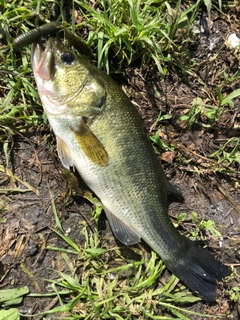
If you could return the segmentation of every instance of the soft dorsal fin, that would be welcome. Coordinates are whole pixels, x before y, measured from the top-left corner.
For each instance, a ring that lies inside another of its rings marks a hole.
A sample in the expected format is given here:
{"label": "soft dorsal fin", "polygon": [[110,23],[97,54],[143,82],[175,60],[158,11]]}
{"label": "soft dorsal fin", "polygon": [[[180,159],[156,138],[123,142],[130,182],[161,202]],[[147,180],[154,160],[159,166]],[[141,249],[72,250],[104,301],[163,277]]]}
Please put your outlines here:
{"label": "soft dorsal fin", "polygon": [[140,237],[138,233],[137,233],[124,223],[121,220],[117,219],[104,205],[104,210],[108,219],[109,223],[114,234],[116,238],[124,244],[127,245],[132,245],[140,242],[141,237]]}
{"label": "soft dorsal fin", "polygon": [[68,148],[64,141],[57,136],[56,138],[57,142],[57,147],[58,155],[61,161],[63,166],[68,169],[70,169],[71,166],[74,166],[74,161],[71,156],[71,153]]}
{"label": "soft dorsal fin", "polygon": [[176,198],[180,200],[183,200],[184,198],[181,192],[177,189],[170,183],[165,175],[164,174],[164,179],[166,191],[168,196],[171,195],[172,195]]}
{"label": "soft dorsal fin", "polygon": [[78,143],[85,155],[95,164],[100,166],[104,166],[108,164],[108,156],[106,151],[101,143],[98,139],[93,133],[85,122],[82,120],[80,125],[77,130],[74,130],[75,135]]}

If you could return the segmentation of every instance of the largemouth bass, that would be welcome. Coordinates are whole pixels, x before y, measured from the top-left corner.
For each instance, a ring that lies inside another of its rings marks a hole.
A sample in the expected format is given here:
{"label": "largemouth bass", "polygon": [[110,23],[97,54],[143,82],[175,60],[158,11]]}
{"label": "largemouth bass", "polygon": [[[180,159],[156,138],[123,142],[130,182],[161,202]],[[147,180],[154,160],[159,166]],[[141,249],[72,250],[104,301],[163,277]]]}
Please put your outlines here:
{"label": "largemouth bass", "polygon": [[230,274],[229,268],[216,259],[208,252],[179,233],[172,224],[167,212],[167,193],[175,192],[165,176],[145,131],[142,119],[127,97],[114,81],[106,74],[55,40],[49,39],[44,50],[40,42],[34,43],[32,50],[32,65],[39,94],[50,124],[56,136],[58,153],[60,160],[65,168],[76,167],[85,182],[99,198],[102,203],[114,235],[123,243],[127,245],[137,244],[142,238],[162,258],[168,269],[178,277],[184,284],[205,301],[214,301],[216,297],[216,289],[217,281]]}

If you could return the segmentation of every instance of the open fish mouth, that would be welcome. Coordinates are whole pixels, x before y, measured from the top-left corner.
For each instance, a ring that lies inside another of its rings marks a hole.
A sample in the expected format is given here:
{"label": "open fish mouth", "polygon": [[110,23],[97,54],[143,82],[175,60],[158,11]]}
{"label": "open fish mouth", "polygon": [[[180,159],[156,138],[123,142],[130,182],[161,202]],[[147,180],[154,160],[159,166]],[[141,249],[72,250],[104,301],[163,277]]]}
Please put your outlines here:
{"label": "open fish mouth", "polygon": [[32,46],[31,59],[33,69],[34,73],[38,76],[43,80],[53,80],[55,71],[55,60],[53,52],[54,39],[50,37],[46,44],[45,50],[42,41],[34,42]]}
{"label": "open fish mouth", "polygon": [[48,113],[54,115],[58,115],[62,114],[66,111],[67,107],[59,96],[54,89],[54,82],[55,76],[58,66],[58,62],[60,54],[60,50],[62,45],[58,41],[53,38],[49,38],[44,46],[43,41],[39,40],[32,44],[31,59],[32,66],[35,79],[38,89],[39,94],[42,100],[43,106],[48,106],[48,108],[43,107]]}

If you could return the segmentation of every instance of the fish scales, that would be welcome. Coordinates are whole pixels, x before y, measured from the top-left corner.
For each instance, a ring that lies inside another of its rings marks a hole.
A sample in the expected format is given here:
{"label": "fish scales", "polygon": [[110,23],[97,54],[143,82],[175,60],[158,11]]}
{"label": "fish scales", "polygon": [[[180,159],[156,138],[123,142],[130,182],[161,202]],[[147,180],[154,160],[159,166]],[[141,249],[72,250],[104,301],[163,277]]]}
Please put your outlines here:
{"label": "fish scales", "polygon": [[[108,92],[105,104],[106,108],[104,114],[96,118],[89,126],[94,135],[101,141],[108,154],[109,162],[107,166],[100,167],[87,159],[82,162],[80,161],[84,156],[72,132],[67,142],[69,147],[74,153],[73,158],[79,160],[75,165],[87,185],[97,194],[104,206],[112,212],[129,226],[137,230],[143,239],[152,246],[157,240],[156,247],[161,246],[161,255],[165,260],[170,259],[173,252],[169,253],[169,245],[164,246],[166,239],[161,244],[157,236],[160,230],[165,230],[167,237],[169,243],[173,242],[172,247],[176,247],[176,241],[180,240],[180,236],[172,224],[166,223],[169,219],[166,212],[166,191],[159,183],[164,184],[164,176],[159,163],[156,163],[156,156],[150,143],[141,119],[138,113],[116,84],[108,78],[104,89]],[[50,120],[50,124],[55,129],[55,133],[60,137],[60,133],[56,130],[57,125]],[[59,131],[64,133],[68,130],[63,130],[60,124]],[[109,123],[113,130],[109,130]],[[145,215],[146,212],[152,214]],[[92,69],[91,65],[87,66]],[[103,79],[106,77],[102,74]]]}
{"label": "fish scales", "polygon": [[[74,133],[70,131],[68,139],[65,134],[69,129],[64,130],[61,122],[58,129],[58,119],[53,120],[49,117],[50,125],[55,128],[55,132],[59,137],[62,131],[65,135],[61,139],[66,139],[68,144],[69,149],[73,150],[73,158],[80,160],[74,164],[86,183],[100,198],[104,206],[114,213],[117,217],[121,216],[121,219],[128,225],[142,231],[138,232],[145,235],[143,239],[147,242],[156,241],[156,235],[161,229],[165,230],[164,226],[165,220],[168,220],[167,214],[160,214],[166,211],[166,193],[159,184],[159,180],[164,184],[164,177],[160,166],[156,161],[156,157],[147,136],[142,120],[137,112],[132,106],[130,102],[115,83],[108,79],[106,91],[112,93],[107,95],[106,104],[104,115],[98,116],[89,126],[94,135],[101,141],[108,154],[109,162],[107,166],[100,167],[89,160],[80,161],[85,156],[79,148],[78,143],[74,137]],[[167,223],[169,227],[166,231],[168,235],[168,241],[171,242],[171,234],[174,238],[174,244],[180,235],[171,224]],[[115,129],[109,134],[108,122],[114,128],[119,128],[117,133]],[[168,257],[168,246],[166,246],[165,252],[161,254],[166,260]],[[144,212],[155,213],[144,217],[147,221],[142,218]],[[157,246],[161,245],[164,251],[164,244],[158,242]],[[134,216],[131,212],[135,212]]]}
{"label": "fish scales", "polygon": [[127,245],[138,243],[141,238],[154,250],[159,254],[164,261],[168,269],[181,279],[193,292],[207,301],[214,301],[216,297],[216,282],[231,273],[229,269],[205,250],[179,233],[173,225],[167,213],[167,194],[171,192],[177,194],[167,181],[144,127],[142,119],[125,94],[110,77],[53,39],[49,39],[45,51],[39,43],[34,43],[32,51],[32,62],[34,73],[40,96],[50,124],[56,136],[59,156],[65,168],[76,167],[85,182],[95,193],[101,201],[114,234],[122,242]]}

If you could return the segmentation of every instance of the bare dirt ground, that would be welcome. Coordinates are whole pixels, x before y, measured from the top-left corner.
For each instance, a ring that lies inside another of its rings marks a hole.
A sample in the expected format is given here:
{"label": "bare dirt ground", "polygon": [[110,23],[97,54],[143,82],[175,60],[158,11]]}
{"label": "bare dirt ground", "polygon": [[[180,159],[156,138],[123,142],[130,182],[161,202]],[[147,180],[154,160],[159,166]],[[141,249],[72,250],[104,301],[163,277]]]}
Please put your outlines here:
{"label": "bare dirt ground", "polygon": [[[196,303],[196,311],[212,314],[221,312],[223,319],[239,319],[239,301],[232,302],[227,291],[233,287],[239,287],[240,261],[240,226],[239,222],[240,211],[239,168],[239,163],[233,162],[230,166],[237,172],[230,174],[222,173],[214,169],[216,165],[215,160],[209,161],[206,157],[215,151],[232,136],[240,137],[240,98],[234,99],[234,108],[225,113],[212,128],[204,128],[196,124],[189,129],[184,122],[179,121],[179,117],[189,111],[193,98],[200,97],[207,103],[217,84],[227,93],[239,88],[239,79],[226,88],[223,84],[224,80],[224,72],[232,76],[239,68],[239,56],[224,46],[224,42],[228,34],[234,32],[240,35],[239,25],[226,19],[215,13],[209,21],[206,15],[201,17],[206,23],[205,29],[195,35],[195,41],[190,48],[192,57],[201,64],[192,76],[181,75],[173,68],[165,79],[161,80],[153,67],[143,72],[134,68],[127,68],[123,75],[114,78],[134,102],[145,122],[147,130],[153,134],[159,129],[154,126],[160,110],[173,116],[170,120],[163,122],[165,127],[160,136],[166,143],[176,145],[175,152],[159,152],[159,158],[170,181],[180,189],[186,200],[182,203],[171,203],[169,212],[173,217],[185,212],[190,216],[191,211],[196,211],[200,220],[213,220],[222,237],[221,244],[207,233],[202,232],[202,238],[213,254],[225,263],[236,266],[237,274],[227,284],[219,284],[218,290],[219,304]],[[47,245],[59,247],[66,245],[50,228],[55,226],[49,190],[53,193],[56,206],[65,230],[71,228],[70,236],[80,247],[84,240],[79,231],[84,220],[90,216],[91,204],[73,191],[66,204],[66,194],[69,190],[69,182],[66,178],[66,174],[57,158],[53,135],[47,125],[40,128],[34,128],[25,136],[16,136],[13,142],[8,164],[3,152],[0,153],[0,164],[8,167],[13,174],[0,172],[0,190],[2,205],[0,216],[7,220],[0,225],[0,288],[29,286],[31,292],[47,293],[49,284],[45,279],[56,279],[59,275],[55,270],[64,271],[66,266],[62,263],[60,253],[44,249]],[[36,298],[26,298],[19,310],[24,314],[32,314],[42,311],[50,306],[53,300]],[[178,228],[182,232],[191,232],[196,227],[187,221]],[[105,238],[114,245],[115,241],[107,224]],[[236,9],[232,14],[237,21],[239,14]],[[2,189],[12,189],[7,193]],[[28,189],[19,193],[18,189]]]}

